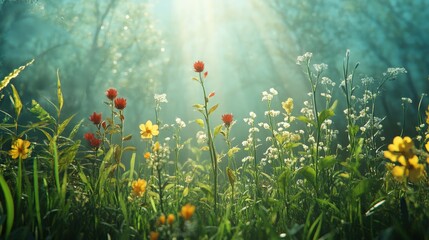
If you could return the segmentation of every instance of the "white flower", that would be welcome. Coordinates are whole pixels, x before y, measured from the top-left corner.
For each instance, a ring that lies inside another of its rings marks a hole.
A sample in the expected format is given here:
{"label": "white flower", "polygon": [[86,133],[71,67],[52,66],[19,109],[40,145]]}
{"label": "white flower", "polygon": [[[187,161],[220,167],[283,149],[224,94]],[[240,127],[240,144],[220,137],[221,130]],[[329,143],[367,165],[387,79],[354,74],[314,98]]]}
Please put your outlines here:
{"label": "white flower", "polygon": [[311,59],[312,55],[312,53],[310,52],[306,52],[304,55],[300,56],[297,57],[296,64],[301,65],[301,63]]}
{"label": "white flower", "polygon": [[328,65],[324,63],[320,63],[322,64],[313,64],[313,66],[317,72],[321,72],[327,69],[328,67]]}
{"label": "white flower", "polygon": [[207,139],[207,138],[206,134],[202,131],[198,131],[196,135],[197,143],[200,144],[206,143]]}
{"label": "white flower", "polygon": [[268,93],[269,92],[264,91],[263,93],[262,91],[263,98],[262,96],[262,101],[271,101],[273,97],[273,95]]}
{"label": "white flower", "polygon": [[276,95],[279,93],[273,88],[270,88],[269,90],[271,94],[275,96]]}
{"label": "white flower", "polygon": [[185,128],[186,126],[185,122],[180,119],[181,118],[176,118],[176,123],[179,128]]}
{"label": "white flower", "polygon": [[255,119],[256,118],[256,114],[254,112],[250,112],[249,114],[251,118]]}
{"label": "white flower", "polygon": [[165,92],[164,94],[155,94],[154,97],[156,103],[168,103]]}

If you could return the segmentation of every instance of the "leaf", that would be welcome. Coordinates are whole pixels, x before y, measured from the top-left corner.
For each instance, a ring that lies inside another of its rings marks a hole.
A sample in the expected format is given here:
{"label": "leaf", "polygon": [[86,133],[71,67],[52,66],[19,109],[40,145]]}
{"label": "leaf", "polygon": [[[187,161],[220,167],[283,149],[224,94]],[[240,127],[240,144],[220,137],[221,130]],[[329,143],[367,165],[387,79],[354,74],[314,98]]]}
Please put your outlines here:
{"label": "leaf", "polygon": [[226,169],[229,182],[230,183],[233,188],[234,186],[234,184],[236,180],[236,177],[234,171],[228,167]]}
{"label": "leaf", "polygon": [[204,108],[204,105],[200,104],[195,104],[192,106],[198,110]]}
{"label": "leaf", "polygon": [[186,187],[183,191],[183,197],[186,197],[189,193],[189,187]]}
{"label": "leaf", "polygon": [[21,66],[17,69],[16,69],[3,79],[0,83],[0,91],[6,87],[12,79],[18,76],[21,71],[23,71],[23,70],[34,62],[34,59],[33,59],[25,65],[23,66]]}
{"label": "leaf", "polygon": [[83,122],[85,120],[81,119],[78,124],[75,125],[69,135],[69,138],[72,139],[73,139],[75,135],[78,131],[80,127],[80,126]]}
{"label": "leaf", "polygon": [[204,121],[201,119],[196,119],[195,122],[203,128],[204,128]]}
{"label": "leaf", "polygon": [[352,191],[352,195],[353,199],[357,198],[366,193],[370,191],[370,179],[364,179],[360,181],[359,181],[353,189]]}
{"label": "leaf", "polygon": [[337,162],[336,155],[330,155],[328,156],[327,156],[319,160],[319,165],[321,169],[322,171],[322,169],[326,169],[331,167]]}
{"label": "leaf", "polygon": [[[57,68],[57,92],[59,108],[59,112],[61,112],[63,105],[63,95],[61,89],[61,85],[59,73],[59,71]],[[59,116],[59,113],[58,114]]]}
{"label": "leaf", "polygon": [[57,135],[61,135],[61,134],[70,122],[75,115],[74,113],[73,115],[65,120],[58,126],[58,130]]}
{"label": "leaf", "polygon": [[14,220],[14,203],[10,189],[6,181],[3,176],[3,174],[0,174],[0,186],[2,190],[4,198],[6,210],[6,224],[5,239],[8,239],[10,232],[11,232]]}
{"label": "leaf", "polygon": [[32,108],[29,110],[34,114],[36,114],[38,119],[45,122],[50,123],[55,123],[55,119],[43,108],[40,105],[37,101],[33,100],[32,101]]}
{"label": "leaf", "polygon": [[214,137],[215,137],[221,132],[222,128],[222,124],[219,125],[214,128]]}
{"label": "leaf", "polygon": [[306,123],[310,124],[314,126],[315,124],[315,122],[314,121],[309,119],[305,116],[300,116],[296,117],[297,119],[305,123]]}
{"label": "leaf", "polygon": [[314,186],[315,186],[316,178],[316,173],[315,169],[310,166],[305,166],[301,168],[297,171],[297,173],[296,177],[300,178],[304,178],[308,181]]}
{"label": "leaf", "polygon": [[209,115],[213,112],[218,108],[219,104],[217,104],[213,106],[209,109],[208,115]]}
{"label": "leaf", "polygon": [[11,86],[13,93],[13,102],[15,110],[16,116],[16,118],[19,118],[20,114],[21,111],[23,106],[19,95],[16,89],[12,83]]}
{"label": "leaf", "polygon": [[132,138],[132,134],[130,134],[128,135],[123,137],[122,139],[123,141],[127,141],[131,139]]}

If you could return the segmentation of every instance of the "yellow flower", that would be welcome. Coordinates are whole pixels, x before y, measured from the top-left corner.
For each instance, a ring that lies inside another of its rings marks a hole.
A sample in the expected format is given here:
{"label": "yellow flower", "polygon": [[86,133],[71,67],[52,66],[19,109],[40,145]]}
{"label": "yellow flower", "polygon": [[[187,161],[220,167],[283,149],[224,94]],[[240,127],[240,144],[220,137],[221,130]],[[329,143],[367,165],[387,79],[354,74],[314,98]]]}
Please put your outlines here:
{"label": "yellow flower", "polygon": [[[393,167],[388,167],[392,174],[397,180],[401,181],[405,178],[412,182],[418,182],[425,174],[424,166],[419,163],[419,159],[417,155],[415,155],[414,146],[412,139],[408,137],[402,138],[398,136],[394,138],[393,143],[388,145],[388,151],[384,151],[384,157],[389,159],[396,165]],[[426,149],[428,149],[429,145],[426,143]]]}
{"label": "yellow flower", "polygon": [[142,197],[146,190],[147,182],[143,179],[138,179],[137,181],[133,181],[132,184],[132,192],[135,196],[139,197]]}
{"label": "yellow flower", "polygon": [[158,220],[159,224],[161,225],[165,224],[166,219],[165,215],[161,215]]}
{"label": "yellow flower", "polygon": [[181,208],[181,215],[185,220],[189,220],[193,215],[195,211],[195,209],[196,207],[191,204],[187,203],[189,204],[187,204]]}
{"label": "yellow flower", "polygon": [[282,107],[287,113],[288,114],[290,115],[293,109],[294,105],[293,100],[292,98],[288,98],[285,102],[282,102]]}
{"label": "yellow flower", "polygon": [[148,152],[147,151],[144,155],[145,160],[146,159],[149,159],[151,154]]}
{"label": "yellow flower", "polygon": [[149,120],[144,124],[140,124],[139,127],[141,131],[140,134],[141,134],[141,138],[145,139],[150,138],[154,137],[152,136],[157,136],[159,133],[158,129],[158,125],[153,125],[151,121]]}
{"label": "yellow flower", "polygon": [[26,140],[23,140],[19,138],[12,144],[11,148],[13,148],[9,151],[9,155],[13,158],[11,159],[16,159],[20,157],[22,158],[20,159],[25,159],[27,158],[29,153],[30,153],[29,146],[30,146],[30,142]]}
{"label": "yellow flower", "polygon": [[171,225],[174,223],[175,219],[175,215],[171,214],[169,214],[167,218],[167,222],[170,226]]}
{"label": "yellow flower", "polygon": [[160,143],[158,141],[154,143],[152,147],[152,151],[154,152],[158,152],[160,147]]}

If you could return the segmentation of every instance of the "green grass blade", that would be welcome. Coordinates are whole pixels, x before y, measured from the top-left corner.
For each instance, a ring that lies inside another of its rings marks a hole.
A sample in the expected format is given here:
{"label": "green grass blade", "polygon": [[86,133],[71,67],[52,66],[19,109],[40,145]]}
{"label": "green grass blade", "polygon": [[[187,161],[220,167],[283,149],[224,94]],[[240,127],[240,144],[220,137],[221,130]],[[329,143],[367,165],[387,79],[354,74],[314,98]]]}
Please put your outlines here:
{"label": "green grass blade", "polygon": [[43,231],[41,219],[40,210],[39,192],[38,181],[38,167],[37,158],[35,158],[33,162],[33,173],[34,191],[35,201],[36,217],[40,235],[41,237],[42,240],[43,238]]}
{"label": "green grass blade", "polygon": [[13,225],[14,219],[14,204],[12,196],[9,187],[6,182],[2,174],[0,174],[0,186],[3,192],[5,198],[6,212],[6,226],[5,239],[8,239],[10,233]]}

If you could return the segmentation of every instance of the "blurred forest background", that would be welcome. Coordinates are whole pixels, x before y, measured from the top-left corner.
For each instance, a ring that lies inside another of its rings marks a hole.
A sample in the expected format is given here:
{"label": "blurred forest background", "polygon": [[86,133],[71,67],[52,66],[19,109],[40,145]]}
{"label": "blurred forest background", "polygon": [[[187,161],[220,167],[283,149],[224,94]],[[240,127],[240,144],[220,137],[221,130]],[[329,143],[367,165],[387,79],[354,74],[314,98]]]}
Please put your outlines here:
{"label": "blurred forest background", "polygon": [[[266,107],[261,101],[261,92],[273,87],[280,93],[277,104],[292,96],[298,108],[307,97],[310,88],[301,67],[296,65],[296,57],[307,52],[313,52],[312,63],[325,63],[329,66],[325,74],[337,83],[336,94],[342,94],[338,84],[342,81],[342,63],[346,50],[350,48],[352,64],[360,62],[357,82],[367,76],[373,76],[376,82],[389,67],[404,67],[409,73],[383,87],[384,94],[379,100],[379,116],[387,116],[384,123],[386,135],[391,136],[401,133],[397,124],[402,118],[401,97],[411,98],[413,102],[407,111],[414,124],[417,117],[417,107],[421,94],[428,92],[429,59],[426,55],[429,51],[429,1],[423,0],[404,1],[396,0],[315,0],[311,1],[293,0],[247,0],[237,1],[165,0],[140,1],[136,0],[42,0],[36,1],[2,0],[0,4],[0,76],[5,76],[14,69],[34,59],[34,64],[26,69],[14,82],[26,107],[30,107],[31,99],[35,99],[43,104],[44,99],[56,99],[56,72],[59,68],[67,115],[78,113],[76,120],[88,117],[93,112],[108,112],[103,103],[105,90],[110,87],[117,88],[120,96],[127,98],[126,119],[126,132],[138,134],[138,124],[154,117],[154,93],[166,93],[169,103],[162,106],[161,120],[172,124],[177,116],[188,122],[201,116],[191,108],[193,104],[202,102],[200,88],[191,78],[196,75],[191,65],[198,60],[204,61],[208,72],[207,89],[216,92],[215,102],[220,104],[215,120],[215,125],[221,122],[220,115],[231,112],[239,122],[251,111],[260,112]],[[4,99],[0,104],[2,110],[7,109],[9,99]],[[406,126],[411,134],[414,126]],[[429,100],[423,99],[424,106],[428,105]],[[91,127],[90,121],[85,121],[87,128]]]}

